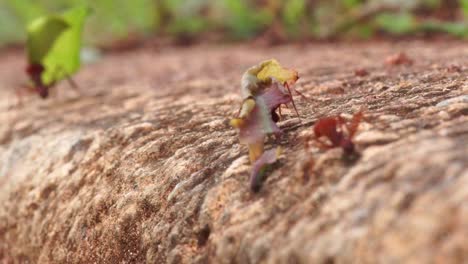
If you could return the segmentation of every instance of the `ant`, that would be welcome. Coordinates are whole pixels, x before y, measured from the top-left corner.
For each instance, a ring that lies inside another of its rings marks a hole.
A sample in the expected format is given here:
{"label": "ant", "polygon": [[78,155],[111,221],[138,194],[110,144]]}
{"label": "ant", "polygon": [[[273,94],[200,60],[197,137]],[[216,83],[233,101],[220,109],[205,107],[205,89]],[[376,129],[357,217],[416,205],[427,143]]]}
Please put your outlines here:
{"label": "ant", "polygon": [[405,65],[412,65],[414,62],[407,54],[403,52],[399,52],[399,53],[392,55],[386,58],[385,63],[386,64],[390,66]]}
{"label": "ant", "polygon": [[[33,85],[33,89],[38,93],[40,97],[44,99],[48,97],[49,95],[49,89],[55,86],[56,84],[56,80],[51,83],[46,85],[43,81],[42,79],[42,75],[45,70],[45,68],[42,64],[36,63],[31,63],[29,64],[28,64],[25,70],[26,73],[29,77]],[[77,85],[69,75],[67,74],[65,77],[70,85],[74,90],[78,90],[78,86]]]}
{"label": "ant", "polygon": [[354,75],[358,77],[363,77],[369,75],[369,72],[364,68],[359,68],[354,70]]}
{"label": "ant", "polygon": [[30,78],[33,84],[36,91],[37,91],[41,98],[47,98],[49,94],[49,88],[53,86],[54,84],[49,85],[45,85],[42,80],[41,76],[45,69],[43,65],[34,63],[28,65],[25,70],[27,74]]}
{"label": "ant", "polygon": [[[339,115],[334,117],[328,117],[320,119],[316,122],[313,129],[315,136],[314,141],[318,143],[318,147],[322,149],[329,149],[337,147],[341,147],[343,150],[345,156],[350,156],[355,153],[355,146],[352,140],[357,130],[363,116],[363,112],[361,111],[353,115],[352,120],[348,122],[343,118]],[[328,141],[325,141],[320,138],[324,137],[328,139]]]}

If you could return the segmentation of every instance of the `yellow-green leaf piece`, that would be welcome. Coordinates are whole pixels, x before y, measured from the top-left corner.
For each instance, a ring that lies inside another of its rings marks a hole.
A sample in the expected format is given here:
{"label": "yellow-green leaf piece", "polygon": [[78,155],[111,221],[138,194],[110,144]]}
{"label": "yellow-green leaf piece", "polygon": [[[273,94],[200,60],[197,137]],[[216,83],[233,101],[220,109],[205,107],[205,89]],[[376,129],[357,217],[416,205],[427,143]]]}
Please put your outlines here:
{"label": "yellow-green leaf piece", "polygon": [[255,96],[270,85],[272,83],[273,79],[278,82],[282,84],[293,85],[297,81],[298,77],[298,73],[294,70],[284,68],[280,65],[278,61],[274,59],[270,59],[262,62],[248,69],[243,75],[241,81],[241,92],[243,99],[253,96]]}
{"label": "yellow-green leaf piece", "polygon": [[41,17],[34,20],[28,25],[27,30],[27,40],[26,45],[28,57],[28,62],[31,64],[42,64],[44,57],[48,54],[57,38],[69,27],[69,24],[62,18],[58,16],[50,16],[46,17]]}
{"label": "yellow-green leaf piece", "polygon": [[80,52],[82,41],[82,33],[86,17],[90,14],[90,9],[86,6],[79,6],[66,11],[60,16],[70,25],[55,41],[52,48],[45,57],[43,61],[43,64],[46,70],[42,75],[43,81],[46,85],[62,79],[76,72],[80,66]]}
{"label": "yellow-green leaf piece", "polygon": [[282,67],[276,59],[272,59],[262,63],[262,68],[257,74],[257,78],[261,81],[265,82],[266,81],[270,81],[272,77],[280,82],[286,84],[292,84],[296,82],[298,78],[298,74],[297,71],[285,68]]}

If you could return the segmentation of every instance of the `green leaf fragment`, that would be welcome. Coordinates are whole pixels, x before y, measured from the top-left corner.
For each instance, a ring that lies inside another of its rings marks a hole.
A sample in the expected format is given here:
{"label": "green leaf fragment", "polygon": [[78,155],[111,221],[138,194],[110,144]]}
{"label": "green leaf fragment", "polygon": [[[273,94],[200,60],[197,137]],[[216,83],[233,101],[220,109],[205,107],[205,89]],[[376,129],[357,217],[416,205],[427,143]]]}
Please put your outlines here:
{"label": "green leaf fragment", "polygon": [[46,70],[42,76],[43,80],[46,85],[62,79],[76,72],[80,66],[80,50],[82,42],[82,33],[85,20],[90,12],[89,7],[81,6],[66,11],[61,17],[70,25],[55,41],[52,48],[43,61],[43,65],[45,66]]}
{"label": "green leaf fragment", "polygon": [[423,23],[419,26],[422,31],[431,32],[444,32],[452,35],[458,37],[463,37],[468,36],[468,24],[466,23],[448,22],[434,20],[430,21],[427,21]]}
{"label": "green leaf fragment", "polygon": [[262,62],[248,69],[243,75],[241,81],[241,92],[244,99],[256,94],[263,88],[262,86],[271,84],[272,80],[275,79],[283,84],[287,84],[291,85],[295,83],[299,77],[297,71],[285,68],[280,65],[278,61],[274,59],[270,59]]}
{"label": "green leaf fragment", "polygon": [[282,67],[277,60],[273,59],[267,61],[262,64],[262,68],[257,74],[257,78],[261,81],[268,81],[272,79],[270,78],[274,78],[283,83],[290,83],[292,84],[296,82],[299,77],[298,78],[298,73],[294,70],[289,69],[285,68]]}
{"label": "green leaf fragment", "polygon": [[58,16],[50,16],[48,17],[41,17],[31,22],[27,28],[27,43],[26,43],[28,55],[28,59],[30,64],[42,64],[44,57],[48,54],[57,38],[69,27],[69,24],[62,18]]}
{"label": "green leaf fragment", "polygon": [[271,149],[264,152],[254,163],[252,167],[252,170],[250,178],[250,184],[252,192],[257,192],[260,190],[262,183],[265,179],[269,170],[272,166],[278,159],[282,151],[281,147],[277,147],[276,149]]}
{"label": "green leaf fragment", "polygon": [[51,15],[39,17],[31,22],[27,28],[27,46],[28,60],[30,64],[40,64],[46,68],[42,75],[42,80],[45,85],[49,85],[66,77],[72,74],[78,70],[80,66],[80,52],[84,22],[89,13],[89,9],[83,5],[69,10],[61,15]]}

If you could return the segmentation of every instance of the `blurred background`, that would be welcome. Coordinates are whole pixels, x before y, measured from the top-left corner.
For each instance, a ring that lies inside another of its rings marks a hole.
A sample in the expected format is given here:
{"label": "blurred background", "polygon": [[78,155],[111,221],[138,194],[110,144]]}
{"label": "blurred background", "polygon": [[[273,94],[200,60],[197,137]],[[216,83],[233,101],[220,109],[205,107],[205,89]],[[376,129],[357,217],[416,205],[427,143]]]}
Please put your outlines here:
{"label": "blurred background", "polygon": [[197,42],[224,42],[250,40],[261,41],[272,44],[294,41],[349,39],[365,40],[379,38],[445,37],[466,39],[468,35],[468,0],[283,0],[105,0],[1,0],[0,5],[0,46],[22,43],[25,38],[25,25],[33,19],[41,15],[60,11],[68,7],[84,3],[88,4],[94,11],[87,23],[85,35],[86,44],[110,48],[129,47],[148,40],[156,42],[186,44]]}

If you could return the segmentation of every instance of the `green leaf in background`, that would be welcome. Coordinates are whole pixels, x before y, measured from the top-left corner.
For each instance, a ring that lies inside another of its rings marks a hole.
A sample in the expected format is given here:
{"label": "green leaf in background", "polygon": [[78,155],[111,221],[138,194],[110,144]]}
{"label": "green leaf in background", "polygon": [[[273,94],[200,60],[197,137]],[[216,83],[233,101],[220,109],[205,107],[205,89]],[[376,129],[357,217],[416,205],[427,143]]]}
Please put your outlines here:
{"label": "green leaf in background", "polygon": [[374,28],[371,25],[364,23],[360,24],[357,24],[350,29],[348,33],[347,31],[346,34],[352,36],[356,36],[360,38],[361,39],[369,39],[373,36],[374,32]]}
{"label": "green leaf in background", "polygon": [[183,34],[194,35],[202,31],[208,27],[207,23],[202,17],[198,17],[194,16],[192,17],[182,18],[176,19],[173,21],[169,27],[168,31],[171,33],[176,34]]}
{"label": "green leaf in background", "polygon": [[85,20],[90,12],[89,8],[85,6],[79,6],[65,12],[61,17],[70,25],[55,41],[52,48],[48,53],[43,60],[43,65],[46,69],[42,76],[43,82],[47,85],[64,78],[76,72],[80,66],[80,52],[82,40],[82,33]]}
{"label": "green leaf in background", "polygon": [[249,1],[241,0],[223,0],[222,2],[227,13],[227,17],[224,22],[227,27],[232,33],[234,37],[242,39],[244,38],[248,38],[253,36],[272,22],[273,20],[272,14],[267,11],[269,10],[259,10],[251,6]]}
{"label": "green leaf in background", "polygon": [[16,16],[18,16],[25,26],[26,25],[30,23],[35,19],[38,18],[43,14],[44,14],[45,10],[37,1],[21,0],[7,0],[6,3],[6,7],[14,12]]}
{"label": "green leaf in background", "polygon": [[422,5],[429,8],[433,9],[438,8],[441,6],[441,0],[427,0],[423,1]]}
{"label": "green leaf in background", "polygon": [[421,24],[419,28],[421,31],[430,32],[443,32],[458,37],[464,37],[468,36],[468,24],[464,23],[451,22],[447,22],[435,20],[431,20],[425,22]]}
{"label": "green leaf in background", "polygon": [[49,52],[53,46],[56,40],[70,25],[62,18],[58,16],[47,16],[45,17],[40,17],[34,20],[28,25],[27,30],[27,44],[26,42],[28,56],[28,60],[30,64],[36,63],[37,64],[42,64],[44,58]]}
{"label": "green leaf in background", "polygon": [[126,38],[129,34],[140,37],[164,35],[175,39],[189,35],[197,36],[202,33],[211,32],[222,35],[226,39],[246,39],[255,37],[266,29],[285,29],[289,37],[306,38],[348,37],[346,36],[367,38],[381,31],[387,32],[389,36],[418,34],[424,27],[424,21],[440,19],[444,23],[457,23],[453,25],[445,25],[436,30],[429,29],[426,31],[447,32],[456,36],[464,35],[461,23],[468,23],[468,0],[334,0],[330,1],[320,0],[314,1],[308,0],[161,0],[22,0],[0,0],[0,47],[5,44],[22,42],[26,36],[23,28],[35,19],[49,12],[53,13],[66,7],[86,5],[93,9],[94,16],[90,17],[85,33],[87,44],[111,44],[115,41]]}
{"label": "green leaf in background", "polygon": [[164,4],[168,11],[171,21],[167,25],[167,32],[172,33],[170,34],[185,36],[183,35],[194,36],[201,32],[210,28],[210,25],[208,19],[200,14],[201,14],[206,6],[206,1],[202,0],[165,0]]}
{"label": "green leaf in background", "polygon": [[306,4],[305,0],[292,0],[288,1],[285,1],[284,7],[283,10],[283,19],[287,29],[290,34],[295,35],[299,34],[300,33],[301,23],[302,19],[305,17],[305,13],[306,9],[305,8]]}
{"label": "green leaf in background", "polygon": [[412,14],[405,12],[394,14],[396,13],[390,13],[386,12],[378,15],[375,20],[375,22],[378,28],[390,33],[398,35],[408,34],[414,31],[416,26],[416,22]]}
{"label": "green leaf in background", "polygon": [[460,4],[462,8],[465,18],[468,19],[468,0],[460,0]]}
{"label": "green leaf in background", "polygon": [[6,44],[13,43],[17,43],[21,42],[25,40],[26,35],[24,31],[25,26],[21,23],[20,19],[11,12],[8,6],[4,3],[0,3],[0,48]]}
{"label": "green leaf in background", "polygon": [[128,33],[152,33],[152,30],[158,27],[161,19],[161,13],[166,11],[164,0],[134,0],[130,1],[126,0],[102,0],[96,1],[88,0],[84,0],[93,11],[93,16],[89,20],[90,25],[87,29],[87,33],[91,35],[93,41],[104,43],[108,43],[113,39],[119,39],[127,37]]}

